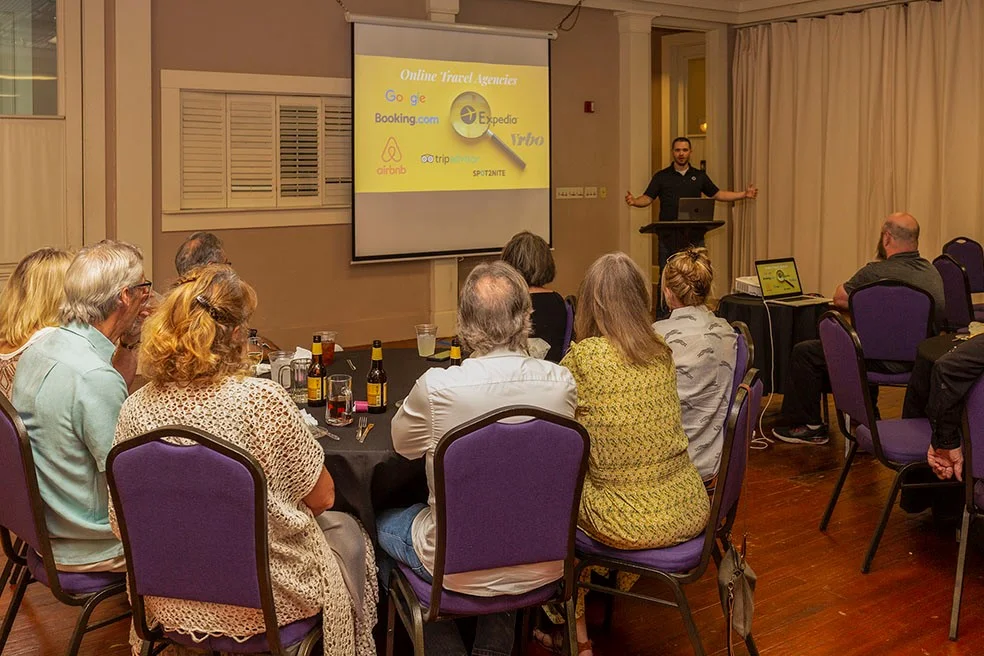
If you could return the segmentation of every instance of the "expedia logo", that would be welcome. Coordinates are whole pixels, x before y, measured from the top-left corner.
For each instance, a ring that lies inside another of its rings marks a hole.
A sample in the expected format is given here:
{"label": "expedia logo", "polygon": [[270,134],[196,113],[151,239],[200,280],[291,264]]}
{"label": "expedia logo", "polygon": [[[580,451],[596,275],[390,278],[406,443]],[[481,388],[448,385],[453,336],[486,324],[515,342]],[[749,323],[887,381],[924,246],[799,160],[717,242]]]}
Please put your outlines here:
{"label": "expedia logo", "polygon": [[381,166],[377,168],[377,175],[404,175],[408,171],[404,165],[394,166],[394,164],[399,164],[403,158],[402,151],[397,140],[391,136],[387,140],[381,153],[381,161],[387,166]]}
{"label": "expedia logo", "polygon": [[510,114],[503,116],[494,116],[484,111],[476,110],[472,105],[466,105],[461,108],[459,113],[461,121],[466,125],[473,125],[476,121],[481,125],[485,125],[490,127],[494,127],[499,125],[514,124],[518,123],[518,119]]}

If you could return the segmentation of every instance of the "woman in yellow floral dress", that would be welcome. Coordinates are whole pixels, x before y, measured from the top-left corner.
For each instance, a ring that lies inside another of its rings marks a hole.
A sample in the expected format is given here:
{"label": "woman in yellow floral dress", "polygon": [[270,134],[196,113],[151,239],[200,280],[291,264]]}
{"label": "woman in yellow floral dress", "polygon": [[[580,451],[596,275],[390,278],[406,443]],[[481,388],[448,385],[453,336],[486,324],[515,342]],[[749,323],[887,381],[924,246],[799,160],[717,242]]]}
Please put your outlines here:
{"label": "woman in yellow floral dress", "polygon": [[[698,472],[687,454],[688,441],[681,424],[681,414],[671,350],[650,326],[650,288],[638,266],[623,252],[602,256],[589,269],[580,287],[575,330],[578,339],[562,361],[576,379],[578,399],[576,418],[589,431],[591,443],[589,466],[583,489],[578,524],[592,538],[616,549],[634,550],[667,547],[692,539],[704,529],[709,517],[709,500]],[[591,653],[584,618],[583,592],[579,595],[577,613],[578,654]],[[626,590],[636,578],[622,575],[618,585]]]}

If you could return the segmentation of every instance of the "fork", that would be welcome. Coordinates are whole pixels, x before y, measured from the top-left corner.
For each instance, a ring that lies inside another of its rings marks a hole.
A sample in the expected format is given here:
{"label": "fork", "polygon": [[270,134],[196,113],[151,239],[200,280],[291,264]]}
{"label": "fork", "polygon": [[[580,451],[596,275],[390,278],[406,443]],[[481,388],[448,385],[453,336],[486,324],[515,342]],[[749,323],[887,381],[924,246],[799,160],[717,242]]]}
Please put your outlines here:
{"label": "fork", "polygon": [[360,443],[364,440],[366,429],[368,422],[368,416],[361,416],[358,421],[358,425],[357,429],[356,438]]}

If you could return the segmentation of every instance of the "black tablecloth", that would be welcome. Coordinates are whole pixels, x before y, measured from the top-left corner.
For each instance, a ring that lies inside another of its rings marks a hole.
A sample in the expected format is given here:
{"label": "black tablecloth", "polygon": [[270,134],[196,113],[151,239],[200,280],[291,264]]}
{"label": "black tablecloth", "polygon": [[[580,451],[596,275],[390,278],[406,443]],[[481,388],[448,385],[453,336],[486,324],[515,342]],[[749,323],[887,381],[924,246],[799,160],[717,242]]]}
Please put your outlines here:
{"label": "black tablecloth", "polygon": [[[743,294],[735,294],[722,297],[716,314],[730,322],[741,321],[747,324],[755,345],[754,365],[759,371],[765,386],[765,392],[770,392],[770,370],[773,376],[775,392],[782,393],[789,367],[789,361],[793,348],[798,342],[818,338],[817,324],[820,317],[831,307],[827,303],[797,307],[769,304],[768,314],[761,298]],[[771,319],[774,348],[770,348],[769,329],[769,314]]]}
{"label": "black tablecloth", "polygon": [[926,404],[928,400],[932,367],[938,359],[967,339],[967,335],[943,334],[923,340],[919,345],[917,351],[917,357],[913,367],[907,387],[902,416],[905,418],[924,417]]}
{"label": "black tablecloth", "polygon": [[[427,500],[427,485],[423,458],[411,461],[394,452],[390,427],[397,410],[396,403],[406,397],[418,377],[432,366],[447,367],[447,363],[430,362],[418,356],[415,349],[385,349],[384,364],[388,380],[388,408],[384,414],[364,414],[374,426],[363,443],[356,442],[355,436],[359,413],[348,427],[328,426],[325,422],[325,408],[306,408],[318,421],[320,425],[341,438],[337,441],[327,437],[318,440],[325,452],[325,464],[335,483],[336,502],[333,509],[351,513],[360,519],[375,541],[375,520],[377,512],[390,508],[404,507]],[[347,373],[352,376],[354,399],[366,400],[366,379],[370,364],[370,350],[336,352],[334,363],[328,367],[329,374]],[[347,363],[348,359],[357,367],[353,372]]]}

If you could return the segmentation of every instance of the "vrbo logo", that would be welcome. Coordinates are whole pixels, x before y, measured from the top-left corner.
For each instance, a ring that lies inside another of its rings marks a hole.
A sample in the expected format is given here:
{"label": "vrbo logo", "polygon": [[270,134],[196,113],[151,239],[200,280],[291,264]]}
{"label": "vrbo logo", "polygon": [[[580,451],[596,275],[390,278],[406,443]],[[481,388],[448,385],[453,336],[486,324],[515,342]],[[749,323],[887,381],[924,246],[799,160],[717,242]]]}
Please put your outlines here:
{"label": "vrbo logo", "polygon": [[411,106],[415,106],[426,103],[426,96],[422,94],[417,94],[415,93],[407,96],[392,89],[388,89],[384,94],[385,100],[389,102],[401,103],[408,102]]}
{"label": "vrbo logo", "polygon": [[541,146],[545,145],[545,140],[543,136],[534,135],[530,132],[525,134],[519,133],[511,133],[512,146]]}

